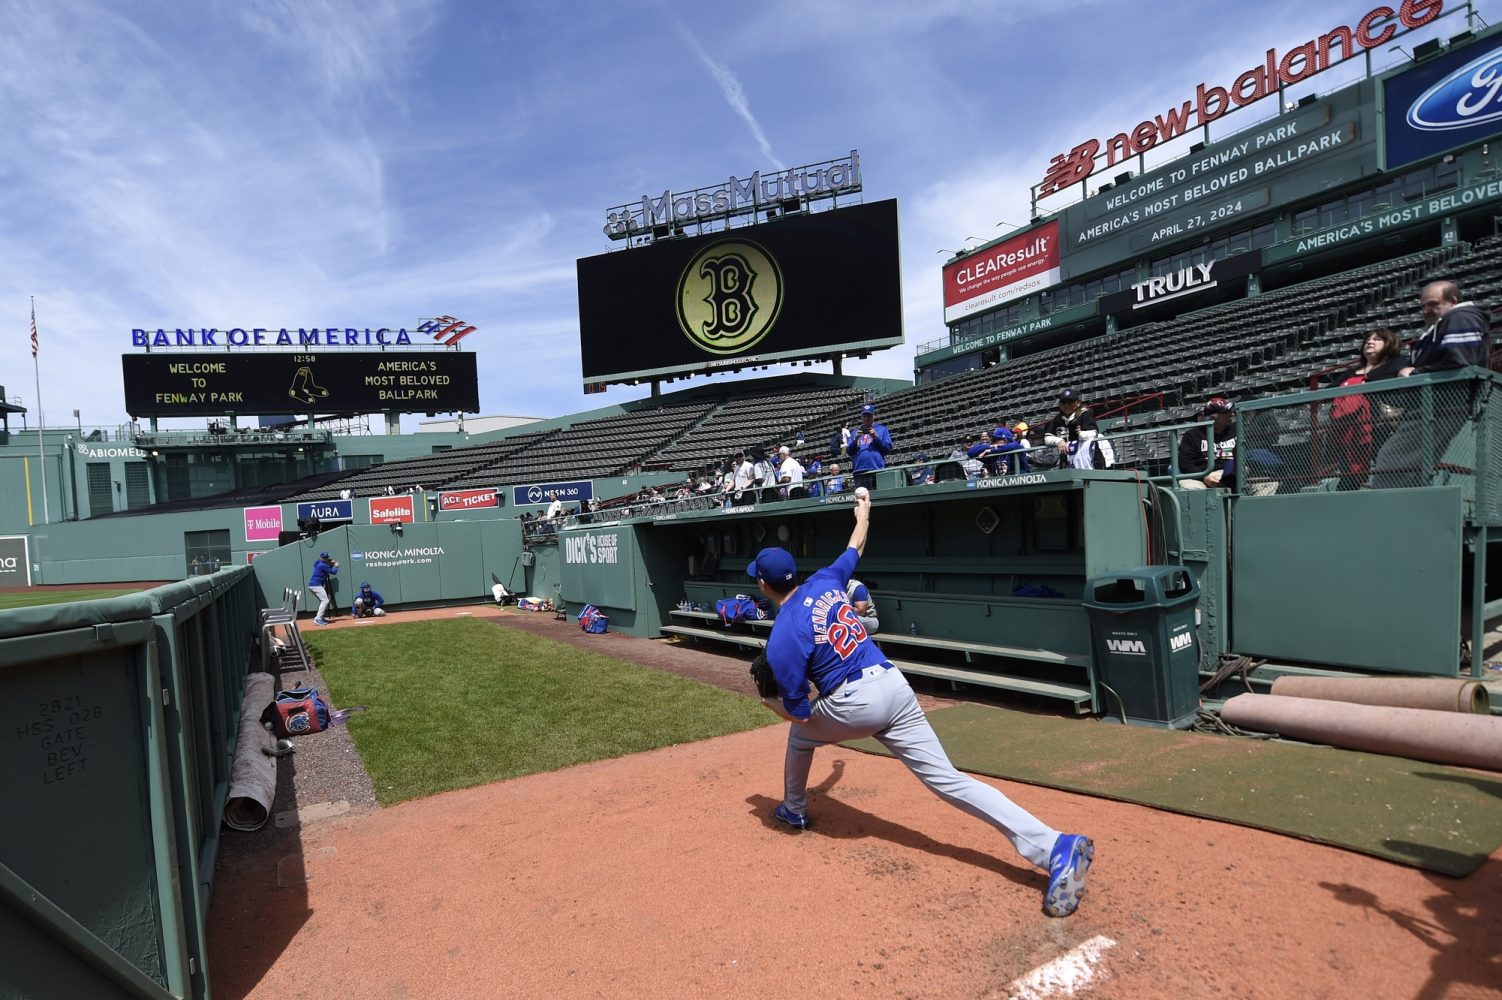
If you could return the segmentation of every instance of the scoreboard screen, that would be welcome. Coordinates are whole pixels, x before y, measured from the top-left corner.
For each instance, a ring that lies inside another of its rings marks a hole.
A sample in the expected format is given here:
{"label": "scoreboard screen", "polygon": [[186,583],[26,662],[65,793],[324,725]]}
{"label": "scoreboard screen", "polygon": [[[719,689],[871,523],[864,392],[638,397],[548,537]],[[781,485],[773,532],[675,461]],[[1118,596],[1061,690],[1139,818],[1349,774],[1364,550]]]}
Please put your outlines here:
{"label": "scoreboard screen", "polygon": [[396,352],[327,352],[297,353],[178,353],[122,355],[126,410],[133,417],[209,416],[223,414],[353,414],[375,412],[435,413],[440,412],[478,413],[479,405],[475,354],[450,351]]}

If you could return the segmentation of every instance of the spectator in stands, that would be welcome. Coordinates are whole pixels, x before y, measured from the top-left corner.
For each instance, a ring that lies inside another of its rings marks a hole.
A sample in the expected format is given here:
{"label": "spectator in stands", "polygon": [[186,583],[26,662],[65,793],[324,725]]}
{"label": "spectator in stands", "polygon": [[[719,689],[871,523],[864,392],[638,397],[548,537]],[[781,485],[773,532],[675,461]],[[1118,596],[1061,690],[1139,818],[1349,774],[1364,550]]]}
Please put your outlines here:
{"label": "spectator in stands", "polygon": [[808,497],[820,497],[824,494],[822,478],[823,472],[822,460],[815,459],[805,467],[805,486]]}
{"label": "spectator in stands", "polygon": [[845,477],[842,472],[840,464],[836,462],[831,462],[824,488],[826,494],[833,496],[844,492],[846,487]]}
{"label": "spectator in stands", "polygon": [[885,468],[885,457],[893,449],[893,442],[886,425],[875,422],[875,406],[868,403],[861,407],[861,427],[851,435],[846,451],[853,460],[852,465],[857,487],[863,487],[873,491],[876,487],[876,471]]}
{"label": "spectator in stands", "polygon": [[1195,427],[1182,436],[1178,450],[1179,472],[1191,474],[1191,478],[1181,480],[1175,485],[1186,489],[1231,488],[1234,484],[1234,463],[1237,431],[1233,403],[1222,397],[1211,397],[1199,413],[1201,419],[1213,419],[1212,428]]}
{"label": "spectator in stands", "polygon": [[350,488],[347,487],[340,490],[340,500],[348,500],[352,499],[352,492]]}
{"label": "spectator in stands", "polygon": [[1016,443],[1015,472],[1024,473],[1031,471],[1031,455],[1032,444],[1028,436],[1029,426],[1027,422],[1019,420],[1012,427]]}
{"label": "spectator in stands", "polygon": [[1014,428],[1016,421],[1014,417],[1001,419],[991,433],[993,459],[991,463],[994,472],[1004,475],[1019,471],[1018,462],[1021,446]]}
{"label": "spectator in stands", "polygon": [[734,504],[743,504],[751,502],[753,498],[751,491],[758,481],[755,464],[747,453],[737,453],[734,480]]}
{"label": "spectator in stands", "polygon": [[990,475],[996,474],[996,467],[995,463],[999,461],[999,450],[994,443],[990,432],[982,431],[977,440],[967,448],[966,453],[967,458],[979,464],[983,473]]}
{"label": "spectator in stands", "polygon": [[915,467],[909,470],[908,477],[909,485],[926,485],[934,482],[934,468],[929,464],[929,457],[925,451],[918,451],[914,457]]}
{"label": "spectator in stands", "polygon": [[752,448],[749,453],[752,463],[753,492],[752,497],[753,501],[766,502],[774,502],[781,497],[777,485],[778,472],[776,461],[769,457],[759,448]]}
{"label": "spectator in stands", "polygon": [[318,625],[330,625],[327,615],[330,603],[327,587],[331,579],[338,571],[338,564],[326,551],[320,553],[315,563],[309,578],[308,589],[320,602],[313,622]]}
{"label": "spectator in stands", "polygon": [[1424,286],[1421,295],[1421,308],[1425,319],[1430,325],[1412,349],[1410,365],[1402,369],[1399,374],[1406,375],[1455,369],[1473,365],[1486,367],[1489,343],[1490,323],[1486,313],[1473,303],[1460,301],[1460,288],[1454,281],[1436,281]]}
{"label": "spectator in stands", "polygon": [[876,606],[868,588],[862,581],[853,578],[848,581],[846,591],[849,602],[868,634],[875,635],[879,630],[879,618]]}
{"label": "spectator in stands", "polygon": [[792,455],[789,447],[785,445],[779,449],[780,464],[778,470],[778,481],[788,499],[801,499],[808,495],[804,486],[805,470],[802,464]]}
{"label": "spectator in stands", "polygon": [[354,617],[380,617],[386,614],[383,608],[384,601],[379,592],[374,591],[368,582],[362,582],[358,591],[352,603],[352,612]]}
{"label": "spectator in stands", "polygon": [[1082,405],[1079,392],[1071,387],[1060,390],[1058,412],[1044,424],[1044,444],[1055,448],[1063,456],[1073,452],[1071,446],[1094,440],[1098,433],[1096,421],[1090,410]]}
{"label": "spectator in stands", "polygon": [[[1462,302],[1459,286],[1453,281],[1436,281],[1423,286],[1420,302],[1424,318],[1430,325],[1411,349],[1410,364],[1399,371],[1402,376],[1456,370],[1469,366],[1487,366],[1491,328],[1487,314],[1472,302]],[[1465,405],[1457,399],[1456,387],[1442,387],[1433,393],[1432,417],[1426,421],[1411,418],[1400,422],[1392,434],[1378,449],[1372,463],[1371,488],[1419,487],[1432,481],[1434,467],[1440,463],[1448,447],[1470,416]],[[1405,408],[1417,408],[1421,402],[1420,393],[1411,390],[1393,393],[1384,392],[1382,402]]]}
{"label": "spectator in stands", "polygon": [[[1331,401],[1329,434],[1338,468],[1338,485],[1341,490],[1358,489],[1370,471],[1375,433],[1387,434],[1378,430],[1373,418],[1373,404],[1382,405],[1381,397],[1363,393],[1338,397]],[[1336,375],[1336,385],[1343,387],[1396,378],[1405,364],[1398,336],[1390,328],[1371,330],[1363,339],[1357,365]]]}

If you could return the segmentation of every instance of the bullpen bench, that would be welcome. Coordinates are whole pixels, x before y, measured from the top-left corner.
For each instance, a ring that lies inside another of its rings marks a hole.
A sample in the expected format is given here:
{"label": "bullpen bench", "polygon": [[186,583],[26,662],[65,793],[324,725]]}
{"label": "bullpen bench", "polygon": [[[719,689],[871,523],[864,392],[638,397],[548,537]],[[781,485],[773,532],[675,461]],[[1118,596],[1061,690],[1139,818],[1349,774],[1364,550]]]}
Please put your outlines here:
{"label": "bullpen bench", "polygon": [[[1097,710],[1089,650],[1089,622],[1078,600],[883,590],[877,586],[872,593],[881,614],[882,630],[872,638],[906,674],[1011,691],[1067,702],[1080,715]],[[716,641],[753,649],[763,648],[773,620],[758,620],[726,629],[715,612],[676,609],[671,612],[676,624],[662,627],[663,633],[703,641]],[[747,590],[740,586],[709,582],[686,583],[686,599],[702,606]],[[964,659],[962,666],[943,660]]]}

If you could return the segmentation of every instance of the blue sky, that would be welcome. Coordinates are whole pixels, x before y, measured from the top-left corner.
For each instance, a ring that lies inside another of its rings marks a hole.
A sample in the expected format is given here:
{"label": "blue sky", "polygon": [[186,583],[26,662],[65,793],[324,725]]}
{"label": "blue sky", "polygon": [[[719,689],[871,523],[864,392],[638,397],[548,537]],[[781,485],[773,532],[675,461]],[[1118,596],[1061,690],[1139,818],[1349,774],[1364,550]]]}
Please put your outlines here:
{"label": "blue sky", "polygon": [[[776,165],[820,161],[861,149],[866,200],[899,200],[906,346],[846,366],[847,373],[910,378],[914,346],[943,336],[939,265],[949,251],[998,236],[997,222],[1026,222],[1029,190],[1053,155],[1086,138],[1111,135],[1188,97],[1198,82],[1227,84],[1274,45],[1283,50],[1363,15],[1374,2],[1162,3],[850,0],[745,4],[272,0],[87,3],[70,0],[0,0],[0,220],[0,375],[8,395],[36,404],[27,337],[29,295],[37,299],[46,423],[112,425],[125,421],[119,364],[133,327],[414,326],[418,317],[447,312],[474,323],[483,412],[551,416],[645,395],[645,387],[585,398],[580,387],[574,259],[611,248],[601,233],[605,209],[668,188],[691,188]],[[1313,81],[1323,91],[1350,75],[1344,67]],[[1495,22],[1502,0],[1486,0],[1477,10]]]}

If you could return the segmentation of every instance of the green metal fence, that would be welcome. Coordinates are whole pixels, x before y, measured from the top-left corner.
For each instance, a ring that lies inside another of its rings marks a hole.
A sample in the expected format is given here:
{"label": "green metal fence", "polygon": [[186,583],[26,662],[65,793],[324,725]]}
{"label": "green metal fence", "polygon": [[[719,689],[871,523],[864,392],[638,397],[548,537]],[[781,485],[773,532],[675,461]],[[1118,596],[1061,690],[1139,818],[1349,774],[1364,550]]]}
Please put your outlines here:
{"label": "green metal fence", "polygon": [[0,997],[208,998],[205,928],[221,818],[237,734],[239,708],[259,603],[251,570],[237,568],[121,598],[0,612],[0,731],[7,746],[0,756],[0,783],[7,791],[8,822],[0,825]]}
{"label": "green metal fence", "polygon": [[1500,383],[1496,374],[1475,369],[1447,373],[1415,376],[1248,402],[1239,407],[1237,434],[1237,491],[1259,495],[1448,486],[1461,488],[1467,522],[1483,526],[1502,525],[1502,453],[1502,437],[1496,424],[1502,417],[1487,405]]}

